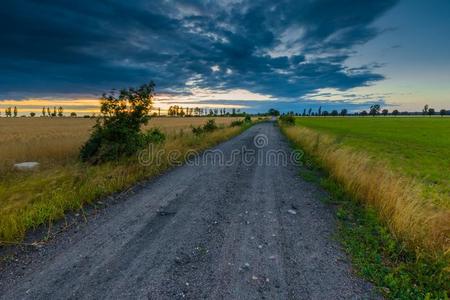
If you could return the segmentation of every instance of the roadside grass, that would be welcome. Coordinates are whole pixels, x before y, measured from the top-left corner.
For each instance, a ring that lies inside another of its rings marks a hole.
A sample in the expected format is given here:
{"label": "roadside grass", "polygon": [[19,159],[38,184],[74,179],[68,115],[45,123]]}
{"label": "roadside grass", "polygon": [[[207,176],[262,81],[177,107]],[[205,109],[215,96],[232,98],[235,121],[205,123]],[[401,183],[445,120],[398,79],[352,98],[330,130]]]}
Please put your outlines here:
{"label": "roadside grass", "polygon": [[[0,179],[0,243],[20,241],[28,230],[43,224],[49,224],[55,220],[62,218],[66,212],[81,209],[84,205],[111,194],[125,189],[142,180],[150,178],[159,174],[172,166],[182,164],[188,151],[202,151],[234,136],[251,126],[249,123],[244,126],[236,127],[222,127],[215,131],[199,136],[192,134],[189,127],[180,130],[167,133],[167,138],[165,143],[158,145],[146,154],[146,159],[154,162],[158,160],[158,164],[153,163],[148,165],[139,163],[138,155],[118,161],[94,166],[78,162],[77,158],[72,158],[65,163],[61,163],[28,173],[8,171]],[[176,154],[175,156],[163,155],[156,158],[159,149],[166,153]],[[203,123],[208,119],[202,118]]]}
{"label": "roadside grass", "polygon": [[376,158],[359,149],[354,148],[339,141],[333,135],[301,126],[282,126],[283,130],[288,138],[318,160],[323,168],[327,170],[332,178],[341,184],[344,190],[360,202],[373,208],[395,237],[411,249],[416,249],[429,256],[440,257],[445,253],[449,254],[450,244],[450,211],[445,205],[439,205],[435,202],[427,199],[423,192],[425,188],[423,183],[414,177],[408,176],[391,167],[388,161]]}
{"label": "roadside grass", "polygon": [[[372,282],[385,297],[391,299],[448,299],[450,291],[450,285],[448,265],[448,260],[443,256],[437,258],[422,254],[407,248],[397,239],[383,223],[374,209],[367,205],[361,206],[358,201],[345,190],[342,185],[335,181],[326,170],[321,167],[321,162],[307,153],[303,157],[304,167],[300,168],[300,175],[304,180],[318,184],[328,191],[329,196],[325,197],[322,201],[335,207],[335,211],[338,222],[338,230],[337,237],[350,257],[357,274]],[[299,147],[298,144],[293,143],[293,147]]]}

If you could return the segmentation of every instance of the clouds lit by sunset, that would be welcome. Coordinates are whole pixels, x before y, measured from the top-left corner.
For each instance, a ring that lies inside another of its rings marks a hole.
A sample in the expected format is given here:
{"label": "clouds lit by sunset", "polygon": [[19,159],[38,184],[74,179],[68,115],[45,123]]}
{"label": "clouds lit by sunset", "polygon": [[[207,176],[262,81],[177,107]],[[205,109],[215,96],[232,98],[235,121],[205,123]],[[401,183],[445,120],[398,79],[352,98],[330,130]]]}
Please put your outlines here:
{"label": "clouds lit by sunset", "polygon": [[439,109],[450,106],[450,2],[443,0],[428,2],[415,0],[345,1],[320,0],[314,1],[142,1],[44,1],[16,0],[3,3],[0,13],[0,32],[2,39],[0,50],[0,108],[13,105],[25,112],[40,110],[44,106],[64,106],[67,111],[90,113],[97,111],[99,95],[111,89],[138,85],[152,80],[156,83],[158,96],[155,106],[164,109],[173,104],[185,106],[239,108],[249,112],[264,111],[271,107],[286,111],[299,111],[310,107],[347,108],[351,110],[367,109],[373,103],[402,110],[419,110],[426,103]]}

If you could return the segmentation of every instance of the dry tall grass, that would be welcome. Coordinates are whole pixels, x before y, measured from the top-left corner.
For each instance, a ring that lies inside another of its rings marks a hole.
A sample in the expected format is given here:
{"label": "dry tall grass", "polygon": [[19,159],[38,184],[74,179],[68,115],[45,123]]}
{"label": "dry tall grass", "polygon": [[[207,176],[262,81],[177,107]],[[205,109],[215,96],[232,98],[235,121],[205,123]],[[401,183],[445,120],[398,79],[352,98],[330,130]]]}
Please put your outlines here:
{"label": "dry tall grass", "polygon": [[[88,138],[91,128],[95,123],[95,119],[73,118],[0,118],[0,135],[1,139],[0,148],[0,171],[10,168],[14,163],[28,161],[39,161],[44,167],[51,167],[57,164],[70,163],[77,157],[80,147]],[[167,134],[173,134],[182,130],[189,131],[190,126],[197,126],[205,123],[208,118],[200,117],[177,118],[161,117],[157,117],[150,120],[147,127],[157,127],[163,130]],[[215,122],[220,125],[229,125],[237,117],[217,117]]]}
{"label": "dry tall grass", "polygon": [[310,129],[296,126],[283,127],[283,129],[288,138],[307,152],[318,159],[328,171],[331,176],[342,185],[350,194],[363,203],[375,208],[381,218],[397,238],[405,243],[410,249],[419,250],[424,253],[440,256],[444,252],[450,252],[450,210],[440,207],[436,207],[429,201],[424,201],[420,183],[392,171],[385,163],[371,159],[364,152],[357,152],[351,149],[338,145],[333,137]]}

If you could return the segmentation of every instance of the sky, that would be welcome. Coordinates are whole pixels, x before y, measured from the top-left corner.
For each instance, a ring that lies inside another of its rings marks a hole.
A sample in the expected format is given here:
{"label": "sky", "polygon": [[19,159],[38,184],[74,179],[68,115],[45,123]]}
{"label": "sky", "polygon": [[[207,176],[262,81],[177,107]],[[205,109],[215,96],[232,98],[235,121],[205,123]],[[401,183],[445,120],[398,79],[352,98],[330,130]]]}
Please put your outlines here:
{"label": "sky", "polygon": [[217,1],[127,0],[76,1],[60,0],[5,0],[0,5],[0,108],[17,105],[21,113],[40,112],[42,106],[63,106],[66,112],[89,113],[98,111],[98,96],[112,89],[139,85],[152,80],[156,83],[157,96],[155,106],[165,109],[170,105],[211,108],[237,108],[251,113],[267,111],[271,107],[284,111],[302,111],[306,108],[328,110],[346,108],[350,111],[360,111],[375,103],[389,109],[419,111],[426,103],[438,110],[442,108],[450,109],[450,0],[341,0],[293,0],[271,1],[221,0]]}

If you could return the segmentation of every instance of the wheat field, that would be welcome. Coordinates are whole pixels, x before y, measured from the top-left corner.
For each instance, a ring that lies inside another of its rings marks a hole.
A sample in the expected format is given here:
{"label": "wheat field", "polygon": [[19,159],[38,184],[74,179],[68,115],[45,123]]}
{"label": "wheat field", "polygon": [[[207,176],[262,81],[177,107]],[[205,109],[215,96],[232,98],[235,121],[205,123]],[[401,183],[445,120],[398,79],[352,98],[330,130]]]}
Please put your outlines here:
{"label": "wheat field", "polygon": [[[0,118],[0,135],[2,139],[0,146],[0,170],[4,171],[12,168],[14,163],[29,161],[37,161],[45,168],[57,164],[71,163],[77,157],[80,147],[88,138],[91,128],[95,123],[95,119],[83,118]],[[198,126],[204,124],[208,118],[202,117],[172,118],[168,117],[157,117],[151,119],[146,128],[155,127],[159,128],[167,134],[173,134],[182,131],[189,131],[191,126]],[[215,117],[217,125],[228,125],[239,117]]]}

